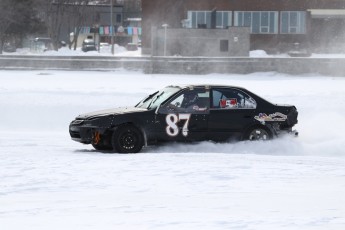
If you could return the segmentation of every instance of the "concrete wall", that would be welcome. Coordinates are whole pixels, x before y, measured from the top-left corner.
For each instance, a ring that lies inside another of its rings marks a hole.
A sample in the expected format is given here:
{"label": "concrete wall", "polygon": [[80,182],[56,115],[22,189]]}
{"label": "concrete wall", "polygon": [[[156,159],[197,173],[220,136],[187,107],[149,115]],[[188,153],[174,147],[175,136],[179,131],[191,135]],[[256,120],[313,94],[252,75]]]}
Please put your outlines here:
{"label": "concrete wall", "polygon": [[123,69],[139,71],[151,74],[200,74],[221,73],[228,74],[232,73],[245,74],[260,72],[269,72],[273,71],[282,73],[293,74],[308,74],[312,73],[333,76],[340,76],[345,77],[345,58],[335,58],[331,59],[325,58],[202,58],[160,57],[105,57],[75,56],[71,57],[63,56],[14,56],[10,55],[0,56],[0,69],[14,69],[57,70],[105,70],[112,71],[118,69]]}
{"label": "concrete wall", "polygon": [[[250,33],[249,28],[243,27],[239,27],[226,29],[173,29],[167,28],[165,33],[165,28],[158,28],[154,27],[152,30],[152,50],[153,56],[164,56],[164,44],[166,41],[166,56],[182,56],[225,57],[241,57],[239,56],[247,57],[249,56],[250,40]],[[227,45],[221,51],[221,42]]]}

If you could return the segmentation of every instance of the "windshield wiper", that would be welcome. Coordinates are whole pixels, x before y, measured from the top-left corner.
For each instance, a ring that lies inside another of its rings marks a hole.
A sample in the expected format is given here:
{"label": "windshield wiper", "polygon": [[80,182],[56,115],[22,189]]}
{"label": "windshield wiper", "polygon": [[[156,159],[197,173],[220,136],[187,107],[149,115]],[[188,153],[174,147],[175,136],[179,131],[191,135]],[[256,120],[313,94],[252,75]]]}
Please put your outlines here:
{"label": "windshield wiper", "polygon": [[156,92],[148,96],[143,102],[143,103],[149,100],[150,99],[160,91],[156,91]]}
{"label": "windshield wiper", "polygon": [[142,104],[146,102],[151,99],[154,95],[156,95],[159,91],[154,92],[156,93],[151,94],[137,104],[135,107],[137,107]]}
{"label": "windshield wiper", "polygon": [[164,94],[164,90],[161,94],[157,95],[157,97],[153,100],[151,101],[147,108],[148,109],[150,109],[151,105],[155,103],[153,102],[156,102],[160,97],[161,96]]}

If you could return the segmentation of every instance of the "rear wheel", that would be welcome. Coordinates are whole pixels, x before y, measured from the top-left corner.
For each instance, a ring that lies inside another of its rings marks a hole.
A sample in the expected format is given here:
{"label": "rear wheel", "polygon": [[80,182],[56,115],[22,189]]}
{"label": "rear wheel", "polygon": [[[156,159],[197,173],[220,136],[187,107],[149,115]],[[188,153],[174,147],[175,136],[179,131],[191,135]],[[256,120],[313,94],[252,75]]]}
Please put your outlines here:
{"label": "rear wheel", "polygon": [[272,134],[271,133],[268,129],[261,127],[253,127],[248,131],[245,139],[253,141],[260,140],[268,140],[272,138]]}
{"label": "rear wheel", "polygon": [[126,126],[121,126],[116,130],[115,131],[112,137],[112,143],[114,150],[120,153],[135,153],[139,152],[142,148],[144,144],[144,139],[142,134],[141,131],[132,125],[124,125]]}

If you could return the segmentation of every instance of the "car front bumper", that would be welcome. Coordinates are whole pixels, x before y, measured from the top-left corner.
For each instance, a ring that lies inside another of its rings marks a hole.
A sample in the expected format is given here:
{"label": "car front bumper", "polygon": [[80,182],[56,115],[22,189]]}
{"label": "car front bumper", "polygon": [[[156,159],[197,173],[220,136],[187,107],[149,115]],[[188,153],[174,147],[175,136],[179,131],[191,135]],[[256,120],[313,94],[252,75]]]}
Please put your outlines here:
{"label": "car front bumper", "polygon": [[92,128],[87,126],[85,126],[80,123],[76,122],[77,120],[73,121],[72,121],[69,127],[69,132],[72,140],[76,141],[81,143],[88,144],[92,143]]}

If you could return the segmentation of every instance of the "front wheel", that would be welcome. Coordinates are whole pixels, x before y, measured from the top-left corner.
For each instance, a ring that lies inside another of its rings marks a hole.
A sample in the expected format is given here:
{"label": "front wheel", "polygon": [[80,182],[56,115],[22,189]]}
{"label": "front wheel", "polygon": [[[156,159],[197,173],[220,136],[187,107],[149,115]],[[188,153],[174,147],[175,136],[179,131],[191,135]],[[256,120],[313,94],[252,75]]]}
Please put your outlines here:
{"label": "front wheel", "polygon": [[112,137],[112,143],[114,150],[120,153],[138,153],[142,148],[144,144],[144,139],[142,134],[139,129],[131,125],[124,125],[126,126],[121,126],[116,130],[115,131]]}
{"label": "front wheel", "polygon": [[255,127],[253,128],[252,128],[248,131],[246,137],[244,138],[251,141],[262,140],[268,140],[272,138],[272,136],[271,132],[267,129],[260,127]]}

